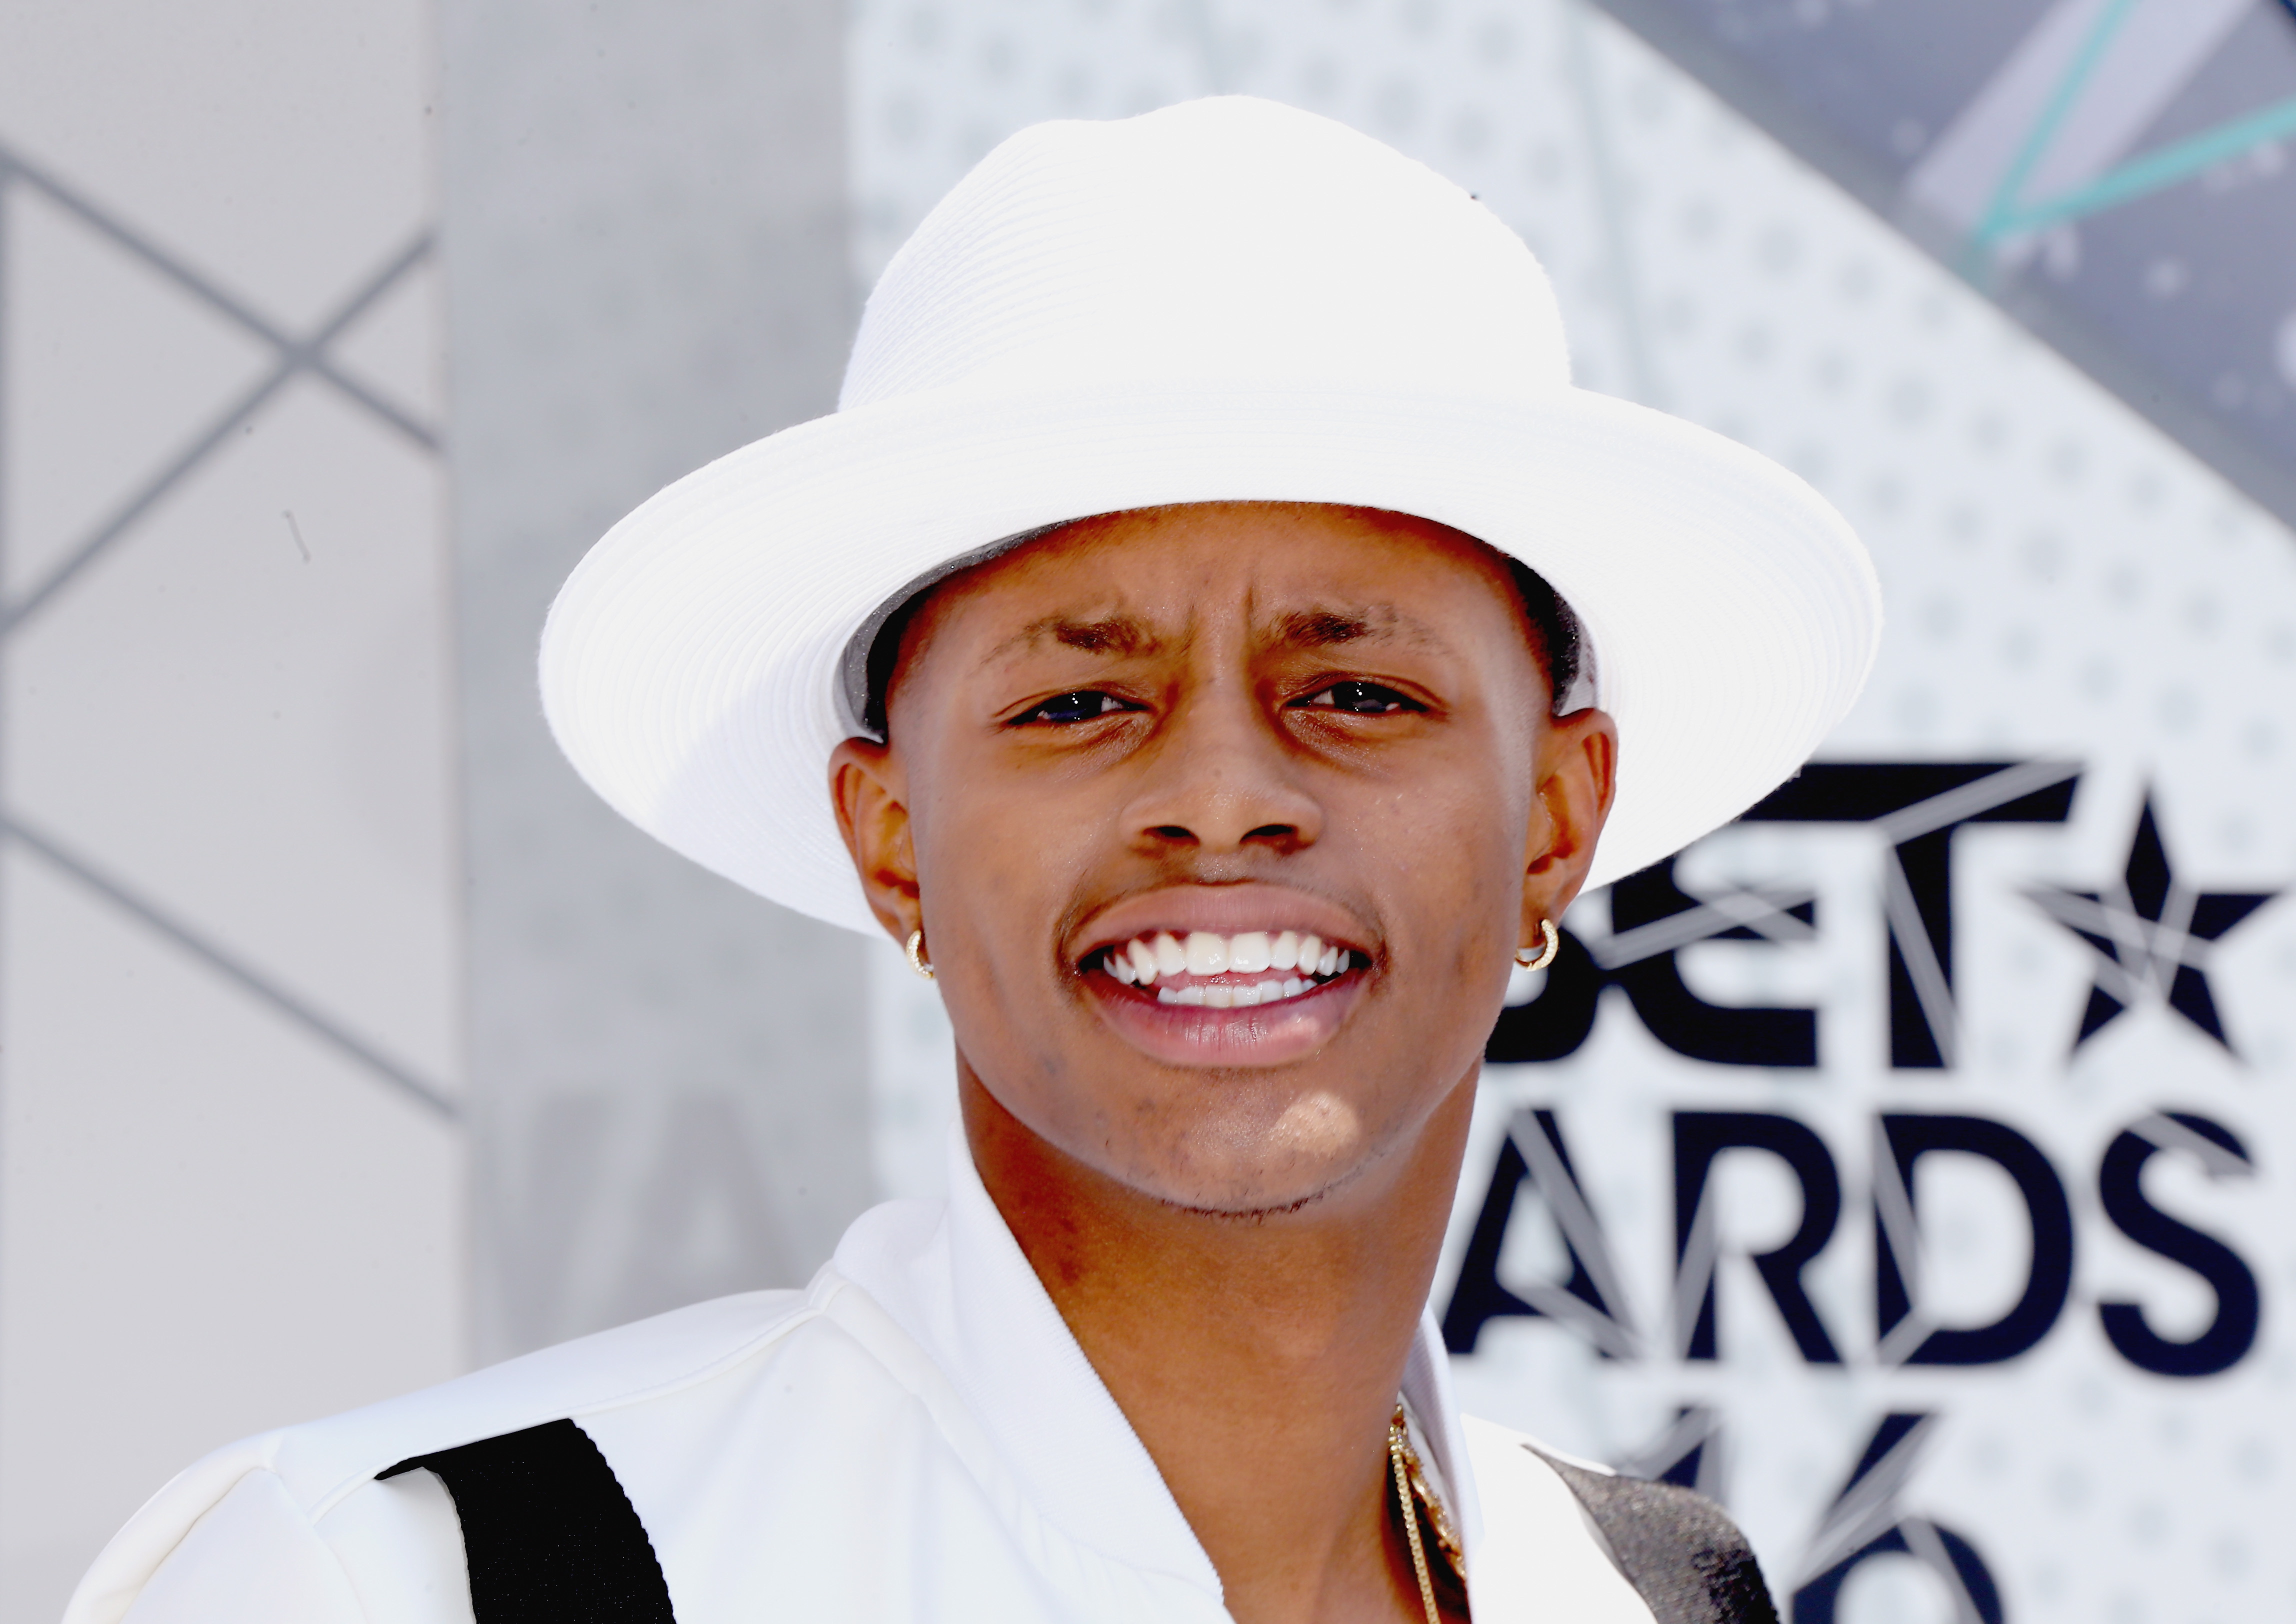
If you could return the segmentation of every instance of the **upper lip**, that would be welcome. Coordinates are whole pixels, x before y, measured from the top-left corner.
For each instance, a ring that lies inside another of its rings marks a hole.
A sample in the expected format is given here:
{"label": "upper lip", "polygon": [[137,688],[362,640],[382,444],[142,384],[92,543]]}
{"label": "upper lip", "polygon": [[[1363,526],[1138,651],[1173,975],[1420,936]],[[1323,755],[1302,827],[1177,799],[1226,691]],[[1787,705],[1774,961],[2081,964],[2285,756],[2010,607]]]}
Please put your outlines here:
{"label": "upper lip", "polygon": [[1218,885],[1182,883],[1131,895],[1091,915],[1075,936],[1070,962],[1079,964],[1102,949],[1165,931],[1183,939],[1194,931],[1227,935],[1257,931],[1275,934],[1288,930],[1317,936],[1328,944],[1371,956],[1373,935],[1361,922],[1329,899],[1289,886],[1249,882]]}

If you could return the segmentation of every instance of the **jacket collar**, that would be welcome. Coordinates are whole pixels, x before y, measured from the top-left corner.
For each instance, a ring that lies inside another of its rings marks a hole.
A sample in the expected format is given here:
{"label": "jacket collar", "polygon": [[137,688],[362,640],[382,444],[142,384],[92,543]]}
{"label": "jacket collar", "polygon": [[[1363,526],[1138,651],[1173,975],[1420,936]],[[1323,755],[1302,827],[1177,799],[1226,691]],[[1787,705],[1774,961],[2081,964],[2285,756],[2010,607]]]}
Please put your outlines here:
{"label": "jacket collar", "polygon": [[[1148,1453],[1063,1321],[982,1185],[960,1133],[952,1129],[947,1162],[948,1199],[890,1202],[866,1214],[849,1229],[834,1259],[836,1271],[868,1292],[949,1380],[1039,1515],[1069,1538],[1138,1569],[1178,1578],[1218,1596],[1220,1580]],[[1406,1363],[1403,1389],[1421,1453],[1432,1465],[1472,1562],[1481,1535],[1480,1516],[1441,1342],[1431,1315],[1424,1313]]]}

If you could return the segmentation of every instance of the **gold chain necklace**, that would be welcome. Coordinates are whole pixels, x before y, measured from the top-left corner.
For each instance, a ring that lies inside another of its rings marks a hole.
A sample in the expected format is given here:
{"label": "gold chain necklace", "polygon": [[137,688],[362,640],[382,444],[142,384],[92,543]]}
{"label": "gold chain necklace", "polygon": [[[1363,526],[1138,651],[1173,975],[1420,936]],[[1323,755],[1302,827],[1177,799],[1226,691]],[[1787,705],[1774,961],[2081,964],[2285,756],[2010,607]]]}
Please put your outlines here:
{"label": "gold chain necklace", "polygon": [[1456,1573],[1464,1574],[1464,1554],[1439,1497],[1435,1494],[1409,1439],[1407,1417],[1399,1400],[1390,1421],[1389,1450],[1398,1505],[1405,1521],[1406,1537],[1427,1624],[1442,1624],[1426,1552],[1419,1527],[1421,1507],[1425,1509],[1441,1554]]}

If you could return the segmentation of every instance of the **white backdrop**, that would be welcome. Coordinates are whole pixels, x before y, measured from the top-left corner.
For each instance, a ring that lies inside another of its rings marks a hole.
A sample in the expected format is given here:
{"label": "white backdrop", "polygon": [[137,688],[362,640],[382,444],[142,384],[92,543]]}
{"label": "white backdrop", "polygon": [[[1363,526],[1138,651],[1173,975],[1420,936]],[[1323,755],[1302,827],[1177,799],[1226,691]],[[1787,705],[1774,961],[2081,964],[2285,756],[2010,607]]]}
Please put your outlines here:
{"label": "white backdrop", "polygon": [[422,0],[214,0],[173,7],[102,0],[15,0],[0,10],[0,1620],[53,1620],[83,1568],[142,1499],[191,1460],[239,1436],[454,1375],[466,1360],[459,859],[452,767],[449,569],[429,17]]}
{"label": "white backdrop", "polygon": [[[1877,554],[1892,622],[1874,684],[1781,822],[1736,826],[1693,849],[1661,897],[1593,898],[1571,914],[1578,976],[1519,994],[1596,1012],[1585,1040],[1554,1061],[1490,1069],[1436,1304],[1473,1349],[1457,1361],[1467,1404],[1579,1453],[1695,1481],[1728,1501],[1800,1624],[1963,1620],[2197,1620],[2278,1616],[2296,1605],[2296,1555],[2281,1532],[2296,1505],[2296,1332],[2281,1305],[2296,1275],[2282,1169],[2296,1148],[2296,537],[1631,36],[1577,3],[868,0],[855,21],[851,67],[857,275],[869,279],[930,204],[998,137],[1040,117],[1114,117],[1216,89],[1268,94],[1350,121],[1456,177],[1523,234],[1555,275],[1583,382],[1679,411],[1784,460],[1846,510]],[[896,1193],[934,1188],[951,1085],[938,1006],[888,952],[876,978],[877,1165]],[[1499,1173],[1486,1246],[1470,1244]],[[1734,1021],[1733,1006],[1806,1013]],[[1799,1341],[1784,1308],[1808,1300]]]}
{"label": "white backdrop", "polygon": [[541,726],[531,664],[545,606],[573,560],[613,519],[676,473],[831,405],[854,310],[845,258],[841,12],[833,0],[552,3],[542,0],[13,0],[0,8],[0,1624],[50,1620],[102,1543],[172,1473],[230,1439],[423,1386],[486,1359],[705,1296],[804,1280],[873,1193],[866,1140],[860,944],[721,884],[620,822],[578,783]]}

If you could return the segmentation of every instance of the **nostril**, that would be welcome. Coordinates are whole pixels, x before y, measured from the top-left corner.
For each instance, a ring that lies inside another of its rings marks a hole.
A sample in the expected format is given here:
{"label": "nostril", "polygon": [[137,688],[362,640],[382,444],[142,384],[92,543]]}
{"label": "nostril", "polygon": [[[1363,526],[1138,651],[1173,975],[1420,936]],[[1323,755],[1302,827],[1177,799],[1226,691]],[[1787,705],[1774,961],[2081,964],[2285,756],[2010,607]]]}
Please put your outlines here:
{"label": "nostril", "polygon": [[1248,833],[1245,840],[1264,839],[1290,840],[1297,837],[1298,831],[1296,826],[1288,824],[1268,824],[1257,827]]}
{"label": "nostril", "polygon": [[1155,826],[1151,833],[1160,838],[1172,841],[1191,841],[1194,839],[1193,832],[1184,826],[1166,824]]}

